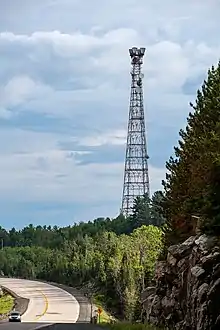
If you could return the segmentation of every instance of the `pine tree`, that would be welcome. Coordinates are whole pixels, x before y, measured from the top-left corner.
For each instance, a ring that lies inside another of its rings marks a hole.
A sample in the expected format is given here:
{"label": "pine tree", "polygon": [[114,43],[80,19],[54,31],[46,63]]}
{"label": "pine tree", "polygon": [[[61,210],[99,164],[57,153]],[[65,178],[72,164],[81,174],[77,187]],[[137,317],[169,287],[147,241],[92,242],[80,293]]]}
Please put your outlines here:
{"label": "pine tree", "polygon": [[161,226],[164,224],[165,220],[163,216],[162,211],[161,205],[163,201],[164,198],[163,193],[162,191],[157,191],[152,195],[151,199],[150,208],[150,212],[151,224],[155,226]]}
{"label": "pine tree", "polygon": [[[202,209],[202,218],[201,225],[203,232],[214,235],[220,235],[220,152],[219,154],[214,156],[215,158],[212,167],[210,171],[210,177],[209,175],[210,180],[205,196],[206,202]],[[216,141],[219,146],[219,150],[220,150],[220,134],[218,137],[218,141]]]}
{"label": "pine tree", "polygon": [[133,207],[133,213],[131,216],[131,220],[130,218],[131,224],[132,230],[133,230],[144,225],[149,225],[151,224],[150,213],[150,200],[147,194],[143,196],[139,196],[135,199]]}
{"label": "pine tree", "polygon": [[[180,139],[178,147],[174,148],[175,154],[175,158],[171,157],[166,165],[167,171],[166,180],[162,182],[165,190],[165,198],[163,202],[164,215],[169,223],[171,230],[167,237],[168,244],[172,244],[183,240],[191,235],[193,227],[192,224],[192,215],[196,215],[204,219],[204,230],[207,230],[218,218],[217,214],[212,215],[213,203],[218,203],[218,199],[215,192],[220,190],[220,181],[218,177],[218,166],[217,162],[220,155],[220,85],[220,61],[217,68],[212,67],[208,72],[208,76],[201,89],[197,93],[197,98],[195,104],[190,103],[193,113],[189,112],[186,129],[180,131]],[[211,220],[215,215],[215,221]]]}

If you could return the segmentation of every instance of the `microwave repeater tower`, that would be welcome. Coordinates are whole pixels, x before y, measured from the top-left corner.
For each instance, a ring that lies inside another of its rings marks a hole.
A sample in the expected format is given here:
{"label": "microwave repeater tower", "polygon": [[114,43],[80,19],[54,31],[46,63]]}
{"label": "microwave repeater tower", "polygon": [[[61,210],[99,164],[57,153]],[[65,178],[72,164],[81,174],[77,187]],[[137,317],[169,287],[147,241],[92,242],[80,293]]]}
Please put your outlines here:
{"label": "microwave repeater tower", "polygon": [[138,48],[134,47],[128,50],[131,58],[131,84],[130,103],[128,125],[124,174],[123,195],[122,200],[121,213],[127,217],[133,213],[133,207],[135,199],[139,196],[141,197],[145,195],[149,196],[150,192],[149,185],[148,162],[147,145],[146,138],[144,113],[143,94],[143,80],[144,76],[141,69],[145,52],[145,48]]}

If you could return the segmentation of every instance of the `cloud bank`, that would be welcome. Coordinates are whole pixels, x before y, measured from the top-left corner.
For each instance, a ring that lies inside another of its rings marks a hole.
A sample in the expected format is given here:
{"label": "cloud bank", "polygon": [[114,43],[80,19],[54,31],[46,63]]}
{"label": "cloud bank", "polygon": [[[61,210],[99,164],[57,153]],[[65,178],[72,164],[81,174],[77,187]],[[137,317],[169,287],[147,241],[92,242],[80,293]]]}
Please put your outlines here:
{"label": "cloud bank", "polygon": [[99,0],[94,1],[52,0],[24,1],[23,8],[14,0],[9,0],[1,5],[0,20],[0,174],[0,200],[2,225],[20,227],[30,222],[36,223],[69,224],[75,221],[87,220],[100,216],[116,216],[119,210],[122,192],[124,159],[128,111],[130,79],[130,64],[128,49],[133,46],[146,47],[143,70],[145,74],[144,85],[145,109],[148,147],[150,158],[149,167],[151,187],[152,192],[161,188],[161,182],[165,173],[165,162],[169,157],[178,138],[178,132],[185,124],[185,119],[189,111],[188,102],[194,100],[196,91],[205,77],[207,69],[219,60],[220,46],[217,32],[220,27],[218,16],[219,6],[218,1],[191,1],[187,0],[183,3],[169,0],[164,3],[154,0],[136,2],[132,0],[112,1],[107,4]]}

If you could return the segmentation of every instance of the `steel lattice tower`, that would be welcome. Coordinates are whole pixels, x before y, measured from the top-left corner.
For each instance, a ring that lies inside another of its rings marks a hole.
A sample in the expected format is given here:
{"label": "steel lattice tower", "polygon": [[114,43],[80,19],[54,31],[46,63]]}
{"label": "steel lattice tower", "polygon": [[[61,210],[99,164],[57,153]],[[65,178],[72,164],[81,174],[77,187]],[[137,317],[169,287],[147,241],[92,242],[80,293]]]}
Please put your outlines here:
{"label": "steel lattice tower", "polygon": [[144,113],[143,96],[143,85],[142,81],[144,76],[141,72],[141,67],[143,63],[143,59],[145,52],[145,48],[139,48],[134,47],[128,51],[130,52],[131,62],[132,67],[131,74],[132,79],[131,84],[130,107],[129,112],[128,128],[125,163],[123,193],[121,212],[126,216],[130,215],[133,210],[133,205],[134,201],[137,196],[149,195],[148,159],[146,138]]}

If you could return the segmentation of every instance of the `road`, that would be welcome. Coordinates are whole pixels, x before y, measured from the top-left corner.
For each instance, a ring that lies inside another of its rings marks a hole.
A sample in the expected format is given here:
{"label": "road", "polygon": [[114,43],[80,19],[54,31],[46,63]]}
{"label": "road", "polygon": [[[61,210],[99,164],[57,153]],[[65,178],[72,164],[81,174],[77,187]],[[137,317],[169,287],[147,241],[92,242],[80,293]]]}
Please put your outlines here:
{"label": "road", "polygon": [[[54,286],[49,284],[40,282],[27,280],[6,278],[0,278],[0,285],[4,286],[8,288],[15,293],[20,296],[26,298],[30,300],[29,305],[27,311],[23,314],[22,318],[22,322],[31,323],[44,323],[48,324],[59,323],[75,323],[79,316],[80,308],[79,304],[75,298],[69,293],[60,288]],[[25,329],[31,329],[31,327],[20,324],[16,329],[20,328]],[[4,323],[4,327],[9,327],[10,324],[7,323],[7,326]]]}

